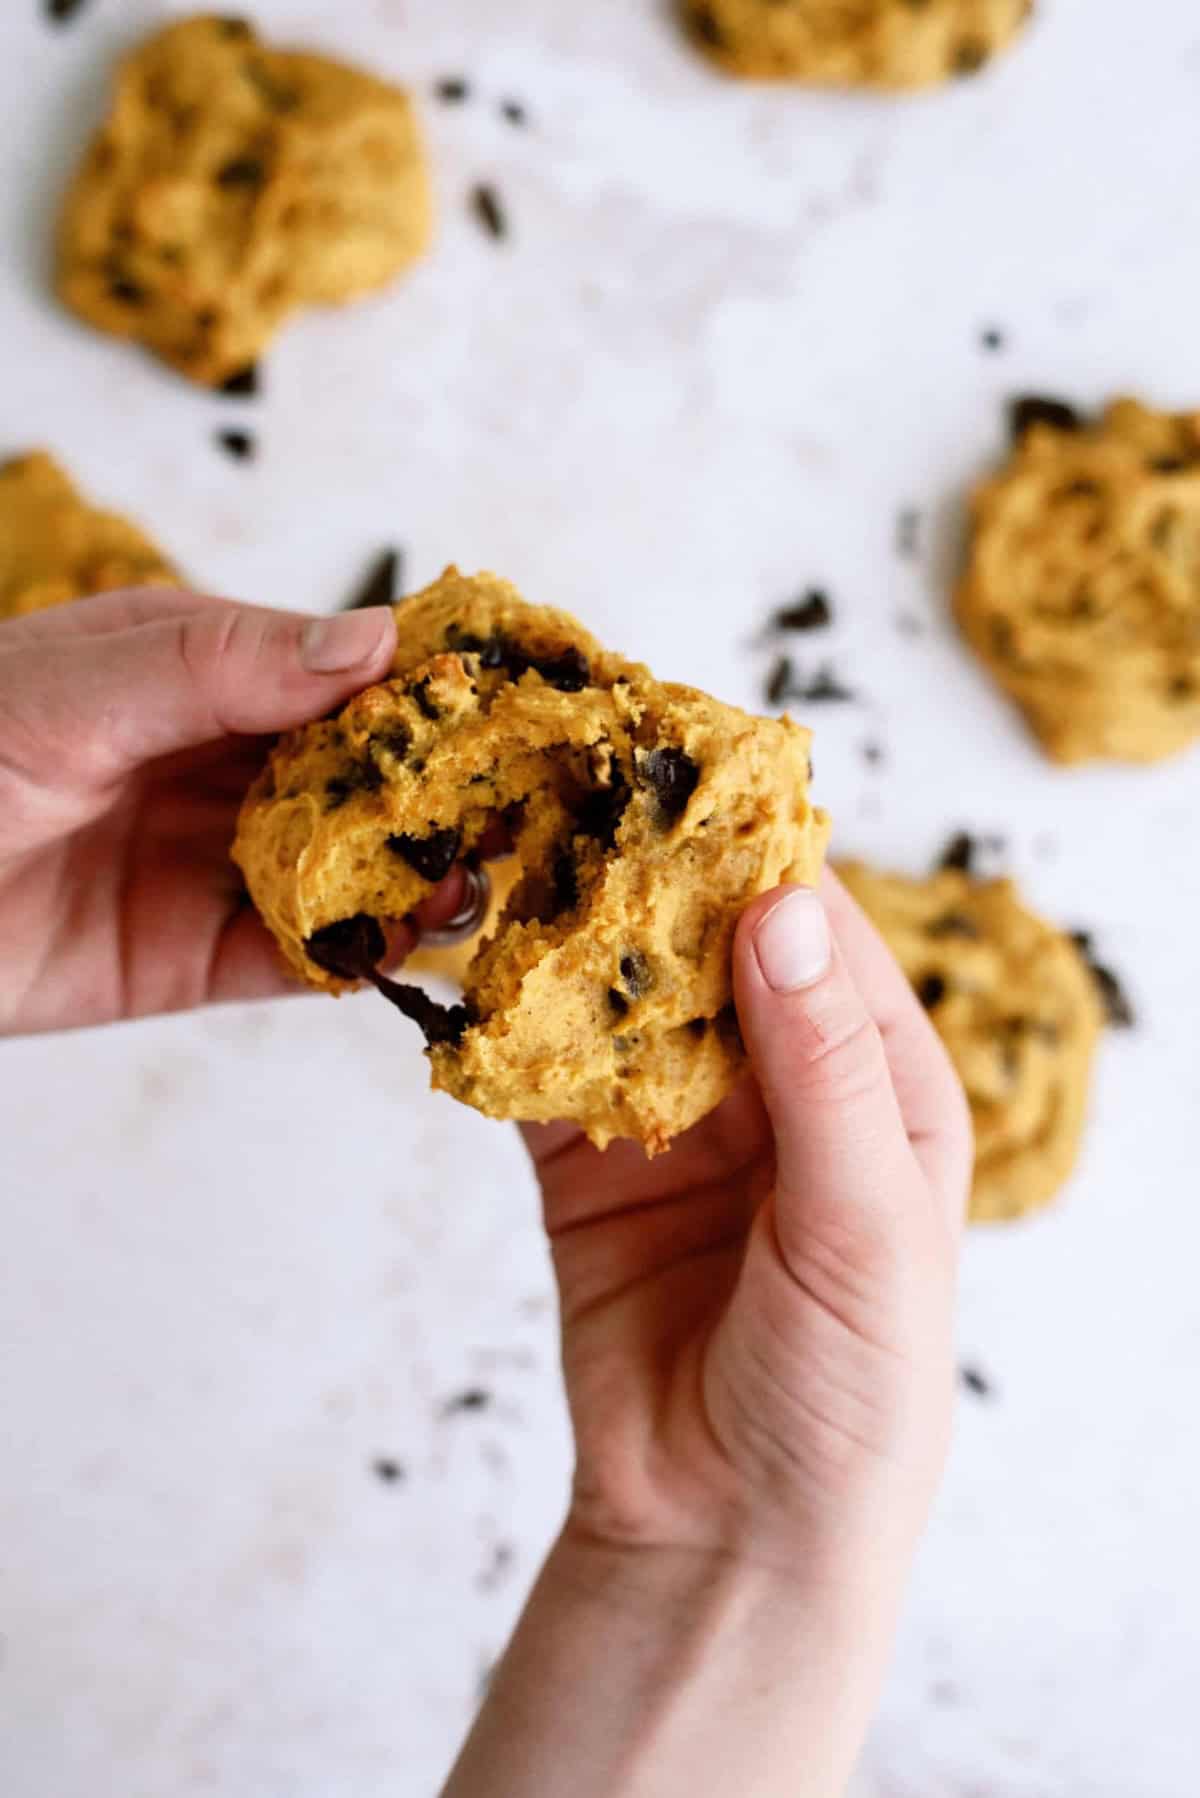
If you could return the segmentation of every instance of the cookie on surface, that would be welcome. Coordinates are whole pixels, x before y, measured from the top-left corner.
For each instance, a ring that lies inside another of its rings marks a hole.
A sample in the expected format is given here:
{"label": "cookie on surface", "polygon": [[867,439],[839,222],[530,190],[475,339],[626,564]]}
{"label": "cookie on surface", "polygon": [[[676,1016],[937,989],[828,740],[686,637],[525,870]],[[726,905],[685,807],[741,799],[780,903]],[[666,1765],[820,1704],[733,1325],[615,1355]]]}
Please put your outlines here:
{"label": "cookie on surface", "polygon": [[918,89],[976,73],[1016,37],[1033,13],[1033,0],[679,0],[684,24],[693,41],[728,72],[745,78],[785,80],[824,86]]}
{"label": "cookie on surface", "polygon": [[152,541],[127,519],[88,505],[59,464],[47,453],[39,450],[0,464],[0,617],[24,615],[101,592],[136,586],[180,584],[176,572]]}
{"label": "cookie on surface", "polygon": [[1200,736],[1200,412],[1173,414],[1152,411],[1133,400],[1118,400],[1096,421],[1087,421],[1061,402],[1029,399],[1013,406],[1016,441],[1007,467],[976,490],[972,503],[972,537],[966,571],[956,593],[956,612],[962,631],[997,681],[1016,701],[1049,757],[1067,764],[1098,758],[1150,763],[1179,751]]}
{"label": "cookie on surface", "polygon": [[340,304],[382,287],[426,250],[431,228],[429,188],[414,113],[405,93],[359,71],[316,55],[266,49],[247,21],[201,15],[168,27],[130,54],[119,70],[112,110],[90,148],[68,196],[60,226],[58,288],[64,303],[101,330],[139,342],[196,382],[218,386],[251,366],[289,314],[303,306]]}
{"label": "cookie on surface", "polygon": [[854,862],[838,868],[839,876],[885,938],[939,1031],[966,1090],[976,1133],[976,1163],[970,1214],[972,1222],[1014,1220],[1045,1207],[1055,1197],[1075,1167],[1086,1112],[1092,1064],[1104,1018],[1094,979],[1073,939],[1025,908],[1010,880],[979,881],[956,869],[943,869],[924,881],[881,873]]}
{"label": "cookie on surface", "polygon": [[[758,720],[606,652],[566,613],[525,605],[507,582],[453,571],[397,608],[399,644],[391,679],[361,694],[337,717],[284,736],[244,806],[234,853],[253,899],[297,975],[334,993],[367,976],[424,1027],[435,1085],[491,1116],[535,1121],[574,1118],[600,1147],[617,1137],[636,1138],[654,1153],[708,1112],[731,1090],[745,1060],[732,1008],[730,954],[733,929],[747,901],[782,880],[814,880],[823,856],[828,821],[808,803],[809,734],[789,720]],[[463,1003],[447,1009],[378,973],[386,949],[381,921],[405,916],[500,819],[509,826],[521,874],[504,912],[468,968]]]}

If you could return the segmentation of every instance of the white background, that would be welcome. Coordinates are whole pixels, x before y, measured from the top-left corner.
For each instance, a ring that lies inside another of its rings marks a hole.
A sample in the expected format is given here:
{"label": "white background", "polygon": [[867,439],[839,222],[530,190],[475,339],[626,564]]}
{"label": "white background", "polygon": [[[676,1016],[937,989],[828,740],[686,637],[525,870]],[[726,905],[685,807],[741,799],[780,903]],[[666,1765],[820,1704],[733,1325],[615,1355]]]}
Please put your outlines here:
{"label": "white background", "polygon": [[[1091,925],[1134,993],[1142,1024],[1104,1047],[1086,1160],[1066,1206],[1042,1222],[973,1239],[966,1257],[961,1348],[996,1384],[990,1403],[964,1397],[950,1473],[922,1559],[860,1791],[868,1798],[1196,1798],[1200,1664],[1197,1113],[1197,754],[1150,771],[1052,770],[946,628],[946,590],[965,485],[999,452],[1005,396],[1045,388],[1091,404],[1123,388],[1172,405],[1200,404],[1200,21],[1190,0],[1045,0],[1025,44],[981,79],[914,101],[739,88],[692,59],[653,0],[259,1],[254,16],[277,36],[360,57],[419,90],[441,211],[436,254],[383,300],[295,324],[269,356],[267,396],[253,408],[204,395],[56,312],[44,279],[54,200],[98,112],[112,54],[181,6],[98,0],[53,33],[33,0],[9,0],[0,29],[0,449],[53,446],[95,495],[138,514],[197,581],[266,602],[333,608],[384,544],[404,543],[414,584],[457,562],[494,568],[666,673],[753,705],[769,658],[753,643],[767,609],[819,580],[838,608],[830,652],[866,703],[816,714],[818,791],[836,814],[837,848],[920,870],[953,825],[1004,831],[1010,864],[1049,914]],[[568,1466],[550,1282],[529,1179],[512,1133],[428,1095],[412,1031],[369,998],[302,1001],[5,1048],[0,1056],[0,1637],[0,1787],[7,1798],[424,1798],[434,1792],[562,1509]],[[468,213],[466,193],[494,180],[512,220],[511,240],[494,244]],[[213,429],[249,414],[261,440],[257,466],[238,466],[212,447]],[[921,558],[895,555],[895,515],[913,505],[924,518]],[[438,107],[432,79],[463,72],[476,87],[469,107]],[[493,1395],[488,1410],[443,1416],[445,1401],[474,1386]],[[531,108],[523,133],[498,116],[506,95]],[[371,1472],[381,1454],[404,1466],[393,1486]],[[887,747],[882,771],[862,759],[867,738]]]}

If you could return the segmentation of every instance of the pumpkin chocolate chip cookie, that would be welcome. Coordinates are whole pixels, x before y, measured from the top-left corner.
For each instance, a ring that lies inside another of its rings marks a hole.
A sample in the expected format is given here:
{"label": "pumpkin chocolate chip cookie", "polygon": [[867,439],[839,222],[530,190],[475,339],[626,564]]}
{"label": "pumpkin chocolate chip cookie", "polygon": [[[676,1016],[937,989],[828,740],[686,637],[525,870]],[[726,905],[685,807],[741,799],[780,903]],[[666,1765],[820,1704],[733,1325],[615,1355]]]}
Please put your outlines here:
{"label": "pumpkin chocolate chip cookie", "polygon": [[0,618],[27,614],[94,594],[134,586],[178,584],[176,573],[157,547],[132,522],[86,503],[65,472],[48,453],[38,451],[0,464]]}
{"label": "pumpkin chocolate chip cookie", "polygon": [[[744,1063],[732,1005],[730,946],[738,915],[750,898],[784,880],[815,880],[823,855],[828,821],[809,804],[808,733],[789,720],[758,720],[607,652],[566,613],[526,605],[504,581],[453,571],[397,608],[399,642],[391,679],[359,695],[338,716],[284,737],[244,805],[234,852],[253,898],[292,968],[311,985],[336,993],[366,977],[424,1029],[435,1085],[494,1118],[575,1119],[598,1145],[626,1136],[658,1152],[729,1093]],[[387,920],[404,917],[454,865],[494,833],[498,819],[507,826],[521,872],[505,908],[469,966],[462,1002],[447,1008],[381,974]]]}
{"label": "pumpkin chocolate chip cookie", "polygon": [[1044,1207],[1055,1197],[1074,1169],[1085,1117],[1093,1057],[1104,1019],[1096,982],[1074,940],[1025,908],[1009,880],[978,881],[958,869],[944,868],[927,880],[914,880],[849,863],[838,874],[888,942],[943,1039],[965,1087],[973,1115],[977,1155],[970,1216],[973,1222],[1014,1220]]}
{"label": "pumpkin chocolate chip cookie", "polygon": [[1030,398],[1013,405],[1014,449],[1005,469],[977,489],[972,502],[973,530],[967,569],[957,592],[956,609],[961,629],[995,678],[1019,705],[1048,755],[1064,764],[1101,758],[1150,763],[1178,751],[1200,737],[1200,413],[1158,413],[1126,398],[1091,422],[1060,401]]}
{"label": "pumpkin chocolate chip cookie", "polygon": [[694,42],[730,73],[747,78],[787,80],[825,86],[870,86],[888,89],[916,89],[976,73],[1018,34],[1033,12],[1033,0],[680,0],[684,24]]}
{"label": "pumpkin chocolate chip cookie", "polygon": [[248,22],[202,15],[166,28],[134,52],[122,65],[110,114],[91,147],[68,198],[61,224],[58,284],[64,303],[101,330],[142,343],[194,381],[213,386],[237,379],[255,360],[288,315],[300,307],[343,303],[381,287],[423,252],[430,234],[430,199],[413,110],[405,93],[363,73],[319,56],[265,48]]}

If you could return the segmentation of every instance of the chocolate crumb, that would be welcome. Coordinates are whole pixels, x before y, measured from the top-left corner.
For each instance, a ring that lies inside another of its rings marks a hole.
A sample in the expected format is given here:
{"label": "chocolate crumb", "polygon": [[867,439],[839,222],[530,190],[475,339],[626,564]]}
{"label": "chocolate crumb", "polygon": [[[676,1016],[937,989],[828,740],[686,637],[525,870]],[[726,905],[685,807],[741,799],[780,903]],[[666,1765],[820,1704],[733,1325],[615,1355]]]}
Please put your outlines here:
{"label": "chocolate crumb", "polygon": [[991,353],[999,352],[1006,347],[1006,340],[1004,334],[999,328],[990,327],[983,330],[980,335],[980,344],[983,349]]}
{"label": "chocolate crumb", "polygon": [[973,870],[977,843],[966,831],[956,833],[948,842],[938,862],[938,868],[942,870],[952,870],[970,874]]}
{"label": "chocolate crumb", "polygon": [[773,620],[774,628],[781,631],[809,631],[827,628],[832,622],[833,617],[832,608],[827,594],[823,589],[813,588],[808,590],[797,602],[776,612]]}
{"label": "chocolate crumb", "polygon": [[257,397],[261,389],[261,364],[252,363],[228,377],[216,390],[227,397]]}
{"label": "chocolate crumb", "polygon": [[387,848],[399,856],[422,878],[434,884],[446,878],[458,857],[461,846],[461,833],[456,829],[448,828],[434,831],[425,837],[402,834],[390,835],[387,840]]}
{"label": "chocolate crumb", "polygon": [[447,104],[462,104],[470,98],[470,83],[464,77],[446,77],[436,81],[433,92],[438,100]]}
{"label": "chocolate crumb", "polygon": [[792,689],[794,673],[793,663],[789,657],[782,655],[775,664],[768,677],[764,690],[767,704],[773,707],[781,705],[785,702]]}
{"label": "chocolate crumb", "polygon": [[46,16],[55,23],[65,23],[70,21],[83,7],[85,0],[46,0]]}
{"label": "chocolate crumb", "polygon": [[442,1417],[448,1417],[468,1413],[479,1413],[489,1408],[493,1401],[493,1396],[487,1389],[475,1387],[466,1389],[445,1402],[442,1407]]}
{"label": "chocolate crumb", "polygon": [[1092,975],[1103,1004],[1107,1021],[1114,1028],[1129,1029],[1136,1027],[1137,1019],[1134,1008],[1119,978],[1111,968],[1099,962],[1095,955],[1094,938],[1090,932],[1080,931],[1071,933],[1073,941],[1085,960]]}
{"label": "chocolate crumb", "polygon": [[501,113],[505,120],[516,127],[523,127],[528,121],[528,113],[524,104],[514,99],[505,99],[501,104]]}
{"label": "chocolate crumb", "polygon": [[253,461],[256,455],[257,443],[253,435],[241,430],[229,429],[216,432],[216,442],[233,459],[239,461]]}
{"label": "chocolate crumb", "polygon": [[498,241],[504,240],[508,235],[508,224],[507,217],[497,192],[492,184],[480,183],[475,186],[471,194],[471,207],[477,219],[492,238]]}
{"label": "chocolate crumb", "polygon": [[402,583],[403,569],[403,551],[397,547],[384,551],[371,566],[365,579],[342,610],[351,611],[393,604]]}
{"label": "chocolate crumb", "polygon": [[829,664],[823,664],[812,679],[793,690],[793,696],[799,703],[851,703],[857,700],[857,693],[840,681]]}
{"label": "chocolate crumb", "polygon": [[1046,396],[1027,395],[1019,396],[1010,402],[1009,413],[1010,435],[1016,444],[1034,424],[1042,424],[1060,432],[1077,432],[1083,428],[1083,420],[1077,409],[1068,403]]}
{"label": "chocolate crumb", "polygon": [[886,752],[883,745],[876,741],[870,740],[862,744],[861,752],[866,765],[877,770],[886,763]]}
{"label": "chocolate crumb", "polygon": [[379,1457],[372,1464],[372,1470],[378,1479],[385,1484],[396,1484],[402,1482],[405,1477],[405,1470],[401,1464],[393,1459],[385,1457]]}
{"label": "chocolate crumb", "polygon": [[960,1376],[963,1387],[973,1395],[980,1398],[987,1399],[994,1396],[994,1389],[990,1381],[977,1367],[968,1364],[961,1367]]}

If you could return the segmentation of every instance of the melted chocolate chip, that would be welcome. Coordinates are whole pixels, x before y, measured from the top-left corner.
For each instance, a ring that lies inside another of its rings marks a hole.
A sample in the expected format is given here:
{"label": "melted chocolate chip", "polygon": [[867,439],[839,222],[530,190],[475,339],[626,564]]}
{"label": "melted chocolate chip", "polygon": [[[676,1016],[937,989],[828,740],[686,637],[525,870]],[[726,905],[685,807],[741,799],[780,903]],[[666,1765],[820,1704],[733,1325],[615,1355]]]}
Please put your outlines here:
{"label": "melted chocolate chip", "polygon": [[332,777],[325,786],[327,810],[339,809],[355,792],[376,792],[383,786],[383,775],[372,760],[352,765],[343,775]]}
{"label": "melted chocolate chip", "polygon": [[257,397],[260,391],[260,364],[252,363],[231,375],[219,385],[218,391],[227,397]]}
{"label": "melted chocolate chip", "polygon": [[631,999],[639,999],[652,989],[654,982],[653,973],[647,960],[639,951],[633,950],[621,957],[619,964],[620,975],[625,991]]}
{"label": "melted chocolate chip", "polygon": [[1026,395],[1017,397],[1010,403],[1009,412],[1010,433],[1014,442],[1018,442],[1033,425],[1040,424],[1061,432],[1077,432],[1083,428],[1083,420],[1077,409],[1068,403],[1046,396]]}
{"label": "melted chocolate chip", "polygon": [[305,953],[318,967],[340,979],[355,980],[371,978],[378,964],[386,954],[386,937],[377,919],[361,914],[355,917],[325,927],[312,935],[305,943]]}
{"label": "melted chocolate chip", "polygon": [[936,1009],[945,999],[947,991],[947,983],[942,975],[935,973],[931,973],[922,978],[917,987],[917,995],[923,1007],[927,1010]]}
{"label": "melted chocolate chip", "polygon": [[577,648],[569,648],[561,656],[545,660],[532,660],[529,665],[549,686],[566,693],[576,693],[584,690],[590,683],[590,668],[587,660]]}
{"label": "melted chocolate chip", "polygon": [[708,1030],[708,1019],[700,1016],[689,1021],[685,1027],[691,1036],[699,1040],[704,1038]]}
{"label": "melted chocolate chip", "polygon": [[342,610],[351,611],[393,604],[402,583],[403,553],[398,547],[385,551],[372,563],[363,582],[344,606]]}
{"label": "melted chocolate chip", "polygon": [[639,777],[643,785],[651,789],[666,820],[673,821],[683,814],[700,781],[700,768],[683,750],[671,747],[653,749],[639,770]]}
{"label": "melted chocolate chip", "polygon": [[794,604],[776,612],[773,621],[774,627],[781,631],[811,631],[828,627],[832,621],[832,608],[825,590],[815,588],[809,590]]}
{"label": "melted chocolate chip", "polygon": [[437,721],[442,715],[440,709],[428,692],[432,676],[427,676],[409,689],[409,694],[424,717],[431,721]]}
{"label": "melted chocolate chip", "polygon": [[620,991],[614,988],[609,988],[607,995],[608,1003],[615,1016],[625,1016],[629,1010],[629,1001]]}
{"label": "melted chocolate chip", "polygon": [[574,820],[576,833],[598,841],[604,848],[614,848],[617,831],[632,796],[630,787],[619,770],[615,770],[614,785],[595,789],[585,798]]}
{"label": "melted chocolate chip", "polygon": [[560,850],[555,857],[552,869],[552,885],[555,916],[575,908],[579,901],[578,873],[571,855],[565,850]]}
{"label": "melted chocolate chip", "polygon": [[1115,1028],[1134,1028],[1137,1022],[1135,1010],[1116,973],[1096,959],[1092,934],[1087,932],[1072,933],[1072,939],[1083,956],[1092,975],[1103,1004],[1108,1023]]}
{"label": "melted chocolate chip", "polygon": [[452,827],[435,831],[423,838],[400,833],[387,838],[387,847],[402,858],[422,878],[436,885],[447,876],[458,856],[461,845],[461,833]]}
{"label": "melted chocolate chip", "polygon": [[266,178],[266,168],[261,159],[253,156],[240,156],[229,159],[216,174],[217,185],[226,189],[255,189],[261,186]]}

